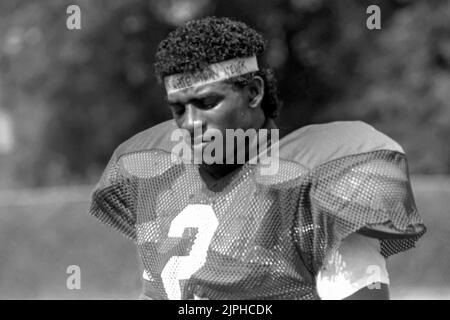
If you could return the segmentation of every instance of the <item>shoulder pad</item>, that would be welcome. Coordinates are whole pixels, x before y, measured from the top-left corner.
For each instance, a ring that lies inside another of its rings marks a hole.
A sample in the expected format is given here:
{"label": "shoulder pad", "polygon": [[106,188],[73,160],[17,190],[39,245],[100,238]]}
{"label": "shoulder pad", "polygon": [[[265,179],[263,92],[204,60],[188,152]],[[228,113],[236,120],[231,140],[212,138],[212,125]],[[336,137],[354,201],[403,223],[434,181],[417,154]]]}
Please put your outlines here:
{"label": "shoulder pad", "polygon": [[168,152],[170,153],[172,147],[175,143],[170,140],[173,130],[177,129],[177,126],[174,120],[170,120],[161,123],[143,131],[133,136],[121,144],[116,150],[116,155],[118,158],[125,154],[142,151],[149,150],[158,150]]}
{"label": "shoulder pad", "polygon": [[396,142],[387,136],[366,123],[359,121],[339,121],[325,124],[311,125],[303,127],[293,132],[281,139],[279,151],[280,153],[280,159],[290,160],[301,164],[306,167],[311,169],[323,163],[343,157],[353,155],[380,150],[389,150],[404,153],[402,147]]}
{"label": "shoulder pad", "polygon": [[174,130],[178,128],[174,120],[170,120],[152,127],[135,135],[120,145],[116,150],[113,157],[116,164],[121,170],[129,175],[142,178],[146,178],[155,177],[160,175],[177,165],[182,164],[180,159],[171,157],[171,151],[178,141],[172,141],[171,136]]}

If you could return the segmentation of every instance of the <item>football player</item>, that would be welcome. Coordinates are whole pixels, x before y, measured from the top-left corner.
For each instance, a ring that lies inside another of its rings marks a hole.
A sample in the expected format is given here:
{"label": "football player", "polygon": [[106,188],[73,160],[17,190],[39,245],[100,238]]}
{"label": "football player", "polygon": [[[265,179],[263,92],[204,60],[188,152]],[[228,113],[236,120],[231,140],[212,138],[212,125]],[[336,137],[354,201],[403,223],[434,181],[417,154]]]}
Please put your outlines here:
{"label": "football player", "polygon": [[[272,71],[261,66],[260,58],[265,49],[265,42],[261,35],[244,23],[225,18],[210,17],[189,22],[173,31],[158,46],[155,67],[157,78],[165,87],[173,119],[139,133],[123,143],[116,149],[93,193],[90,213],[104,223],[119,231],[136,243],[144,267],[142,299],[387,299],[389,279],[385,259],[394,254],[409,249],[426,230],[414,203],[404,151],[396,142],[363,122],[337,122],[303,127],[277,141],[275,120],[280,110],[276,84]],[[195,163],[174,151],[179,141],[173,138],[181,128],[186,134],[191,150],[202,153],[217,140],[204,138],[207,132],[213,131],[224,136],[222,152],[214,151],[215,161]],[[251,138],[239,143],[225,135],[228,130],[269,131],[267,148],[260,148],[260,140],[256,142],[258,152],[274,153],[278,165],[268,168],[250,156]],[[236,161],[236,151],[244,150],[244,161]]]}

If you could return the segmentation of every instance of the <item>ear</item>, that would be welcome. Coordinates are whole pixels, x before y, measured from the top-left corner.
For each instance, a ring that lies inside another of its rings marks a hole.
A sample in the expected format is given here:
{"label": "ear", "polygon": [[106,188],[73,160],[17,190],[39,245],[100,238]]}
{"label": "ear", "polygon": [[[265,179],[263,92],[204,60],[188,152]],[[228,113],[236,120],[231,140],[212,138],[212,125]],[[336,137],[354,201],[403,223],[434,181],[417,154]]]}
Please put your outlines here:
{"label": "ear", "polygon": [[264,96],[264,88],[265,90],[264,81],[260,76],[254,76],[252,80],[249,82],[247,86],[249,95],[249,105],[251,108],[255,108],[259,106],[260,106]]}

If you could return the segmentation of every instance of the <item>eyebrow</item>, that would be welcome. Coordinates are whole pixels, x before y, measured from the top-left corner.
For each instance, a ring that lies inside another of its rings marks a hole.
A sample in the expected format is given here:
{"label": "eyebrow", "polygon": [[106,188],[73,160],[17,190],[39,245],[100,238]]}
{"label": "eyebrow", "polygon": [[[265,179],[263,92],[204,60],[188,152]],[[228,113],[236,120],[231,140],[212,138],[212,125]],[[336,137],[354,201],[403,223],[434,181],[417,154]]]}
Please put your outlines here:
{"label": "eyebrow", "polygon": [[178,99],[172,100],[174,101],[169,100],[167,96],[165,97],[165,101],[169,104],[186,104],[190,102],[196,102],[207,99],[208,98],[220,98],[224,95],[214,91],[210,91],[199,95],[199,96],[192,98],[188,99],[185,103],[182,103],[185,101],[177,100]]}

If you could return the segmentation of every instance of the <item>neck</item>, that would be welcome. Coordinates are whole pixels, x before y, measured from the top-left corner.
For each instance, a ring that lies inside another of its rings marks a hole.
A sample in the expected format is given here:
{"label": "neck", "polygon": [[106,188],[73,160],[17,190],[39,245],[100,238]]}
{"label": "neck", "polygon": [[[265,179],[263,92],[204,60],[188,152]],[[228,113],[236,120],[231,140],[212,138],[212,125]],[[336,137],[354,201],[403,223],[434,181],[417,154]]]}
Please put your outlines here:
{"label": "neck", "polygon": [[[205,178],[211,178],[215,180],[218,180],[224,177],[240,168],[244,164],[233,163],[235,164],[204,164],[200,165],[200,171],[201,175]],[[263,129],[267,129],[269,130],[274,129],[278,129],[273,119],[267,117],[266,120],[262,126],[257,130]],[[248,145],[246,148],[246,159],[245,157],[246,163],[249,159],[248,150]],[[268,142],[270,145],[270,140]]]}

